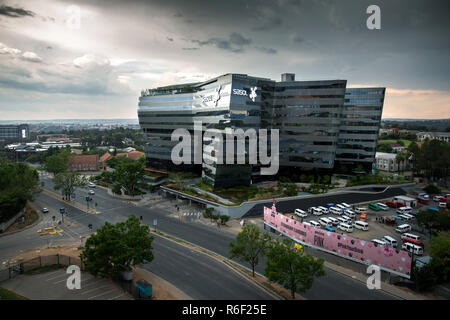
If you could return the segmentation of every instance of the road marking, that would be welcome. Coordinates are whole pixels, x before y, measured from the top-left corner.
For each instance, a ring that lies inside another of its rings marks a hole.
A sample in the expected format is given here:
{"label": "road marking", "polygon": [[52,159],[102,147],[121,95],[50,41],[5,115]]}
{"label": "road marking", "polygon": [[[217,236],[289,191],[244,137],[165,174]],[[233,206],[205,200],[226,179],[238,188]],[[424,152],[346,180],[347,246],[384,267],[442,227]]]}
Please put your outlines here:
{"label": "road marking", "polygon": [[115,299],[119,298],[125,294],[123,292],[121,295],[108,299],[109,300],[117,300]]}
{"label": "road marking", "polygon": [[88,293],[88,292],[92,292],[101,288],[107,287],[111,285],[109,284],[107,284],[102,286],[86,291],[81,293],[82,295]]}
{"label": "road marking", "polygon": [[38,278],[46,278],[44,277],[49,276],[56,273],[60,272],[60,270],[58,270],[50,273],[46,273],[37,277]]}
{"label": "road marking", "polygon": [[64,273],[55,277],[44,280],[47,281],[45,282],[59,278],[62,276],[67,276],[67,275],[64,271]]}
{"label": "road marking", "polygon": [[114,288],[114,289],[111,290],[98,295],[93,296],[86,299],[90,300],[97,297],[111,293],[115,291],[116,291],[118,290]]}

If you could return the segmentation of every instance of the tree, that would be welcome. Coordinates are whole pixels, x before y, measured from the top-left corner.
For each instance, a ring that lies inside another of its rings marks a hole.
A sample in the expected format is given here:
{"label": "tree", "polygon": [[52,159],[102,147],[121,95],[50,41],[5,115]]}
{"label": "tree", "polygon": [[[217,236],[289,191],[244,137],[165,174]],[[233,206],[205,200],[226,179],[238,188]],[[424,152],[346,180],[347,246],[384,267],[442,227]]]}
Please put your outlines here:
{"label": "tree", "polygon": [[36,169],[33,168],[22,162],[13,162],[6,160],[0,158],[0,223],[8,220],[25,207],[27,201],[32,201],[35,195],[41,191],[39,184],[39,175]]}
{"label": "tree", "polygon": [[84,176],[76,172],[62,172],[55,175],[53,179],[54,185],[54,190],[61,190],[64,198],[68,200],[70,199],[70,195],[74,193],[77,186],[78,187],[84,186],[88,183],[88,179]]}
{"label": "tree", "polygon": [[398,168],[398,173],[401,173],[399,172],[404,170],[400,170],[401,168],[401,164],[407,159],[407,155],[406,154],[402,152],[398,152],[396,155],[395,161],[396,161]]}
{"label": "tree", "polygon": [[115,194],[121,195],[122,193],[122,189],[121,185],[116,183],[116,185],[115,183],[112,187],[112,192]]}
{"label": "tree", "polygon": [[435,234],[441,231],[446,231],[450,230],[450,216],[440,212],[436,212],[431,210],[429,211],[419,211],[417,215],[417,221],[418,225],[423,227],[429,230],[430,234],[430,239],[434,233]]}
{"label": "tree", "polygon": [[127,158],[123,158],[118,164],[115,169],[114,176],[114,180],[124,188],[125,192],[129,195],[136,195],[140,184],[144,176],[145,171],[140,161],[135,161],[131,159]]}
{"label": "tree", "polygon": [[440,188],[435,185],[432,184],[425,186],[423,190],[429,194],[439,194],[440,192]]}
{"label": "tree", "polygon": [[85,247],[80,256],[85,266],[86,270],[95,276],[99,275],[105,277],[118,277],[122,271],[131,271],[134,266],[152,261],[154,257],[152,250],[152,242],[154,238],[149,235],[149,227],[146,225],[141,225],[139,219],[131,214],[126,221],[113,224],[106,222],[96,233],[87,239]]}
{"label": "tree", "polygon": [[226,215],[225,215],[220,215],[220,221],[222,225],[225,225],[228,220],[229,222],[230,216]]}
{"label": "tree", "polygon": [[432,238],[430,242],[430,256],[433,261],[433,264],[436,266],[435,271],[438,281],[443,282],[447,281],[450,273],[450,232],[442,232],[437,236]]}
{"label": "tree", "polygon": [[255,275],[255,267],[259,262],[259,258],[264,252],[266,248],[266,245],[270,239],[270,237],[267,233],[261,234],[257,226],[252,224],[248,224],[243,227],[242,231],[238,234],[236,238],[236,242],[230,242],[230,259],[237,258],[241,261],[249,263],[252,269],[252,274],[254,278]]}
{"label": "tree", "polygon": [[413,174],[418,172],[418,165],[417,167],[419,156],[420,158],[420,150],[416,142],[414,141],[410,143],[410,144],[407,148],[408,154],[409,152],[409,157],[407,158],[411,157],[412,159],[412,163],[413,169],[412,167]]}
{"label": "tree", "polygon": [[392,153],[393,151],[392,147],[389,144],[385,143],[379,143],[377,147],[377,151],[379,152]]}
{"label": "tree", "polygon": [[265,272],[266,277],[270,280],[279,283],[290,290],[293,300],[297,291],[304,292],[311,288],[315,277],[319,277],[325,275],[323,267],[324,259],[316,259],[309,254],[302,255],[296,251],[291,247],[292,241],[285,237],[282,241],[277,240],[273,240],[266,251],[267,261]]}
{"label": "tree", "polygon": [[68,166],[68,161],[69,153],[65,149],[57,154],[47,157],[43,165],[43,169],[51,173],[55,176],[59,173],[66,171]]}

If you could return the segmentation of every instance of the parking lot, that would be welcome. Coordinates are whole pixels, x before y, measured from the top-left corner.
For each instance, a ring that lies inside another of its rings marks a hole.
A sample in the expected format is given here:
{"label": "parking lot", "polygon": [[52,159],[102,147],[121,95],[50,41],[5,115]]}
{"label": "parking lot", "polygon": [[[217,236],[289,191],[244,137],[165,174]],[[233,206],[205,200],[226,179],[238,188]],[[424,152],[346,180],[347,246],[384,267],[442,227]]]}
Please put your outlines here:
{"label": "parking lot", "polygon": [[[386,224],[381,222],[382,218],[386,218],[394,216],[398,217],[400,214],[396,212],[396,208],[389,208],[386,210],[375,211],[368,208],[368,202],[351,205],[351,208],[354,212],[356,208],[365,208],[364,212],[366,216],[365,220],[368,224],[368,230],[366,231],[353,227],[353,232],[347,232],[337,227],[337,224],[330,226],[338,233],[347,233],[353,237],[369,241],[376,239],[381,240],[385,236],[389,236],[395,239],[398,244],[397,248],[401,249],[402,244],[401,233],[397,232],[395,229],[398,225],[407,224],[411,225],[412,230],[407,232],[420,236],[420,240],[424,243],[425,246],[423,255],[427,255],[427,251],[429,243],[428,234],[424,234],[418,230],[416,220],[415,216],[412,220],[396,220],[395,225]],[[327,218],[331,217],[337,219],[343,216],[341,215],[335,214],[328,210],[328,212],[320,215],[315,215],[308,212],[308,208],[297,208],[306,212],[308,216],[301,218],[292,212],[286,213],[299,221],[311,223],[312,220],[320,224],[320,218]],[[419,204],[412,210],[416,212],[431,207],[437,207],[437,203],[431,200],[428,205],[423,205]],[[352,223],[361,219],[361,215],[356,212],[356,216],[352,219]],[[387,199],[383,201],[375,202],[373,203],[386,203]],[[324,203],[320,205],[326,208],[328,203]]]}
{"label": "parking lot", "polygon": [[33,300],[132,300],[132,297],[109,279],[100,278],[96,278],[86,272],[81,272],[81,289],[77,290],[69,290],[66,285],[66,281],[70,275],[66,273],[66,268],[35,275],[19,275],[14,278],[2,283],[2,287],[17,293]]}

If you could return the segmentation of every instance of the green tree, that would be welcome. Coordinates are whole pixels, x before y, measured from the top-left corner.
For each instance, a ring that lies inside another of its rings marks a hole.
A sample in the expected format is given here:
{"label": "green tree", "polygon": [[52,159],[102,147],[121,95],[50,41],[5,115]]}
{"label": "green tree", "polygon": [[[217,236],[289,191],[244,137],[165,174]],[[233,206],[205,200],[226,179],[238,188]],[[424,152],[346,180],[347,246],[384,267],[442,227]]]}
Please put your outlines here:
{"label": "green tree", "polygon": [[433,265],[435,265],[436,274],[438,281],[443,282],[447,281],[450,273],[450,232],[442,232],[437,236],[431,238],[430,245],[430,256],[433,261]]}
{"label": "green tree", "polygon": [[54,190],[61,190],[64,198],[69,201],[70,195],[75,192],[76,188],[87,185],[88,181],[87,177],[84,176],[76,172],[62,172],[55,175],[53,179],[54,185]]}
{"label": "green tree", "polygon": [[392,153],[393,151],[392,147],[389,144],[385,143],[379,143],[377,146],[377,151],[380,152],[388,153]]}
{"label": "green tree", "polygon": [[260,233],[258,227],[252,224],[249,224],[244,226],[241,232],[237,236],[235,242],[230,242],[230,259],[237,258],[241,261],[249,263],[252,269],[252,274],[254,278],[255,272],[255,268],[259,261],[260,256],[263,254],[266,248],[266,245],[270,239],[270,236],[266,233]]}
{"label": "green tree", "polygon": [[400,170],[402,166],[401,166],[403,162],[407,159],[407,155],[406,154],[402,152],[398,152],[396,155],[395,161],[396,161],[398,168],[398,173],[401,173],[399,172],[404,170]]}
{"label": "green tree", "polygon": [[225,215],[220,215],[220,221],[222,225],[226,224],[227,221],[229,221],[230,217],[231,216]]}
{"label": "green tree", "polygon": [[292,248],[291,249],[292,242],[289,238],[285,238],[281,241],[277,240],[273,240],[266,251],[267,263],[265,271],[265,276],[270,280],[279,283],[290,290],[293,300],[297,291],[304,292],[311,288],[315,277],[319,277],[325,275],[323,267],[324,259],[316,259],[310,255],[306,254],[302,255]]}
{"label": "green tree", "polygon": [[431,184],[429,185],[427,185],[424,189],[424,191],[428,193],[429,194],[439,194],[440,192],[440,188],[435,185]]}
{"label": "green tree", "polygon": [[66,171],[68,167],[68,161],[69,155],[70,153],[65,150],[64,150],[56,154],[52,155],[46,158],[44,163],[43,165],[43,169],[48,172],[53,174],[54,176],[58,174],[59,173]]}
{"label": "green tree", "polygon": [[136,195],[145,173],[144,168],[142,165],[142,162],[133,160],[128,158],[123,158],[118,164],[115,169],[114,174],[114,180],[124,188],[126,194],[131,195]]}
{"label": "green tree", "polygon": [[407,151],[412,160],[412,167],[413,174],[419,172],[418,165],[418,159],[419,159],[421,155],[420,153],[420,149],[415,141],[414,141],[410,143],[411,144],[407,147]]}
{"label": "green tree", "polygon": [[13,162],[6,160],[0,158],[0,223],[8,220],[25,207],[27,201],[32,201],[35,195],[41,191],[39,184],[39,175],[36,169],[33,168],[22,162]]}
{"label": "green tree", "polygon": [[116,183],[116,185],[115,183],[112,187],[112,192],[115,194],[121,195],[122,193],[122,189],[121,185]]}
{"label": "green tree", "polygon": [[97,229],[96,233],[88,238],[85,246],[80,256],[85,266],[86,270],[95,276],[99,275],[105,277],[118,277],[122,271],[130,271],[137,265],[150,262],[154,257],[152,250],[152,242],[154,238],[149,235],[149,227],[145,225],[141,225],[139,219],[131,214],[126,221],[113,224],[106,222],[101,228]]}

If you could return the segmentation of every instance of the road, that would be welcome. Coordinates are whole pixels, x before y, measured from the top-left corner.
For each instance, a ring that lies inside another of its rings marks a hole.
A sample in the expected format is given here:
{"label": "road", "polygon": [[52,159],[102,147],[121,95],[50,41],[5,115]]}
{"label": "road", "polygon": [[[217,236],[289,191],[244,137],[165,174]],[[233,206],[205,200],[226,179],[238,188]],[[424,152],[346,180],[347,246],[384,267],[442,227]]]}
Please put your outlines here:
{"label": "road", "polygon": [[[98,210],[102,213],[97,215],[87,214],[70,206],[69,217],[76,221],[78,227],[74,231],[79,233],[84,230],[88,231],[87,225],[91,223],[94,230],[108,221],[113,223],[124,220],[131,214],[143,217],[143,222],[152,226],[154,218],[158,220],[157,229],[215,252],[228,258],[229,243],[235,239],[235,235],[222,229],[218,229],[197,223],[185,223],[168,216],[170,211],[151,206],[137,207],[124,201],[119,200],[111,196],[103,188],[96,188],[94,200],[98,202]],[[327,275],[315,280],[312,288],[302,295],[308,299],[392,299],[392,296],[380,291],[370,290],[363,284],[327,268],[325,268]],[[38,196],[38,201],[51,210],[50,214],[65,204],[43,193]],[[9,251],[31,249],[36,242],[27,243],[28,241],[17,236],[13,241],[8,241],[14,247]],[[264,261],[257,266],[257,272],[264,274]],[[5,247],[2,243],[4,239],[0,238],[0,250],[2,254]],[[179,270],[183,268],[184,263],[180,261],[180,265],[173,267]],[[83,199],[78,195],[86,192],[79,189],[77,193],[77,199]],[[46,184],[45,188],[49,188],[50,184],[44,177]],[[45,245],[44,239],[40,244]],[[165,279],[170,282],[170,278]]]}

